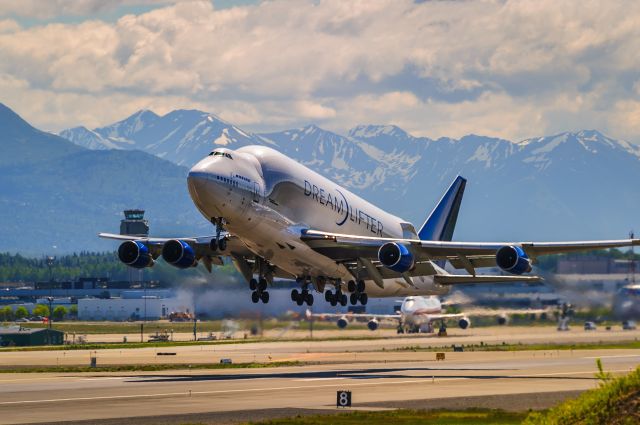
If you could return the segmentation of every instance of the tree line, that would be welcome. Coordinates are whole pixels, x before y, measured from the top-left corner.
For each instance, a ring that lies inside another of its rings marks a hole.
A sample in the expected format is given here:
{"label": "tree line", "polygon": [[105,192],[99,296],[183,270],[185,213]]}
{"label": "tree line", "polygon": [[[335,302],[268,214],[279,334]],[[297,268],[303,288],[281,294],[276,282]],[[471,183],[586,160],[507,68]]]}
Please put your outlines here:
{"label": "tree line", "polygon": [[[52,280],[57,281],[74,281],[82,277],[97,277],[108,278],[113,281],[126,281],[130,279],[131,268],[120,262],[115,252],[90,252],[86,251],[56,257],[49,270],[46,256],[35,258],[25,257],[20,254],[0,253],[0,282],[24,283],[41,282]],[[220,267],[216,267],[213,274],[209,274],[202,266],[181,270],[169,265],[160,259],[154,267],[144,269],[139,275],[136,269],[134,279],[155,280],[168,285],[194,278],[207,280],[216,277],[223,284],[235,284],[239,282],[239,275],[230,263]]]}

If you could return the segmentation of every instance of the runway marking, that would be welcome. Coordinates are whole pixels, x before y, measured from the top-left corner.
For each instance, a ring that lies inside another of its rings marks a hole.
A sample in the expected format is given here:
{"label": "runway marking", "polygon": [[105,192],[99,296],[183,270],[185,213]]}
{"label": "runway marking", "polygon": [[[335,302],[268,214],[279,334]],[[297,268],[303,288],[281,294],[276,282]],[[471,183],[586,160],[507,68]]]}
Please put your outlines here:
{"label": "runway marking", "polygon": [[[34,404],[41,403],[75,401],[105,400],[112,399],[124,399],[145,398],[160,397],[175,396],[204,395],[223,393],[239,393],[246,392],[269,391],[305,389],[312,388],[308,386],[286,386],[284,387],[259,388],[222,390],[200,391],[192,391],[190,394],[188,391],[167,393],[143,394],[128,395],[104,396],[68,398],[33,400],[28,400],[0,402],[0,405]],[[382,385],[387,385],[411,383],[418,383],[425,382],[423,378],[419,380],[411,380],[377,383],[370,382],[349,384],[351,386]],[[324,385],[317,385],[313,388],[326,387],[333,387],[339,384],[328,384]]]}
{"label": "runway marking", "polygon": [[[265,388],[232,389],[226,390],[197,391],[187,392],[189,391],[165,393],[143,394],[85,397],[32,400],[24,400],[0,402],[0,405],[9,405],[32,404],[58,402],[77,401],[108,400],[146,398],[175,396],[204,395],[226,393],[240,393],[266,391],[290,390],[329,387],[335,387],[342,384],[320,384],[313,387],[305,386],[289,386]],[[384,382],[349,383],[349,387],[370,386],[393,385],[417,383],[427,383],[426,376],[420,379]],[[511,375],[507,375],[497,379],[504,379],[512,377],[543,376],[568,375],[577,374],[593,374],[593,371],[578,371],[576,372],[566,372],[533,374]],[[472,379],[475,377],[465,378],[447,378],[447,376],[438,376],[439,380],[444,378],[447,381],[454,381],[461,380]],[[609,372],[629,372],[629,369],[612,370]]]}
{"label": "runway marking", "polygon": [[608,358],[621,358],[636,357],[640,357],[640,354],[630,354],[628,355],[620,355],[602,356],[582,357],[584,359],[595,359],[599,358],[603,359]]}
{"label": "runway marking", "polygon": [[[13,379],[0,379],[0,382],[23,382],[32,381],[51,380],[57,380],[67,378],[65,379],[69,379],[76,378],[73,376],[56,376],[54,377],[35,377],[31,378]],[[18,373],[20,372],[15,372]]]}

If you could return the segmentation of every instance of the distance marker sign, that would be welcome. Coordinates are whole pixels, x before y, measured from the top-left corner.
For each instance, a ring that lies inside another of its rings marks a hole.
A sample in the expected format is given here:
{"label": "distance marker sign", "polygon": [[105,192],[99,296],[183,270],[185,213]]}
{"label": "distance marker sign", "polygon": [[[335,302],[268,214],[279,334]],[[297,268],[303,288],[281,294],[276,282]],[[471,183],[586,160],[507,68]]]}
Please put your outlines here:
{"label": "distance marker sign", "polygon": [[352,403],[351,395],[352,397],[351,391],[342,390],[338,390],[340,391],[337,391],[337,407],[351,407],[351,401]]}

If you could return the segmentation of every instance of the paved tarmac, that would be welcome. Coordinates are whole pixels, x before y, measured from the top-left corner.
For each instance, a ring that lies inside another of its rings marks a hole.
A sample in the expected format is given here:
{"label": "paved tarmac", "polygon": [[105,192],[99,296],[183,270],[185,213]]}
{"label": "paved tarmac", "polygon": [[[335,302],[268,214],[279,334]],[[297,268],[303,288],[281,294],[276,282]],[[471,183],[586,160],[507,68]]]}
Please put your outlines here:
{"label": "paved tarmac", "polygon": [[[529,344],[550,343],[596,343],[640,340],[640,330],[630,331],[599,329],[595,331],[585,331],[577,327],[565,332],[557,332],[553,326],[520,327],[496,326],[463,330],[449,327],[449,337],[438,337],[433,334],[415,334],[400,336],[386,330],[363,334],[370,337],[377,335],[377,339],[330,340],[307,340],[308,334],[282,341],[260,342],[248,342],[241,340],[237,343],[211,344],[175,347],[127,349],[31,351],[0,351],[0,368],[15,366],[89,365],[91,356],[97,357],[98,365],[175,363],[180,364],[217,363],[223,358],[230,358],[235,363],[286,361],[325,362],[383,361],[389,356],[381,351],[394,351],[414,347],[450,347],[455,344],[459,345],[517,343]],[[337,329],[333,331],[325,331],[321,334],[313,333],[317,337],[338,337],[355,335]],[[409,351],[396,354],[400,360],[412,361],[417,357]],[[176,355],[165,356],[157,354],[169,352]]]}
{"label": "paved tarmac", "polygon": [[[347,389],[352,391],[354,407],[368,409],[402,407],[425,408],[442,406],[443,399],[453,406],[468,407],[475,405],[523,410],[546,407],[567,396],[597,386],[595,358],[602,358],[606,370],[616,374],[628,373],[640,363],[640,353],[636,350],[577,350],[550,352],[482,352],[446,353],[445,361],[435,361],[435,354],[428,352],[412,353],[413,359],[406,358],[407,353],[385,352],[386,362],[329,364],[261,369],[191,370],[140,373],[21,373],[5,373],[0,376],[0,423],[45,423],[137,417],[139,421],[130,423],[184,423],[195,414],[205,421],[229,423],[250,419],[315,412],[335,412],[336,390]],[[487,396],[493,397],[495,402],[487,404]]]}

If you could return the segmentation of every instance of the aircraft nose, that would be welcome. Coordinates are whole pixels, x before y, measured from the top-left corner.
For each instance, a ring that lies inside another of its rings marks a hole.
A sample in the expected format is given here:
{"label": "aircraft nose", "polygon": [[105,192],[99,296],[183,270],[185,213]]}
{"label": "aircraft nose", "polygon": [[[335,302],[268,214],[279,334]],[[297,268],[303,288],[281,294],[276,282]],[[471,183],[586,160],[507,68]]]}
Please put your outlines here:
{"label": "aircraft nose", "polygon": [[187,179],[188,187],[193,199],[199,204],[201,200],[200,198],[204,196],[207,191],[211,189],[212,184],[211,184],[213,175],[209,169],[209,163],[206,159],[199,162],[190,169]]}

